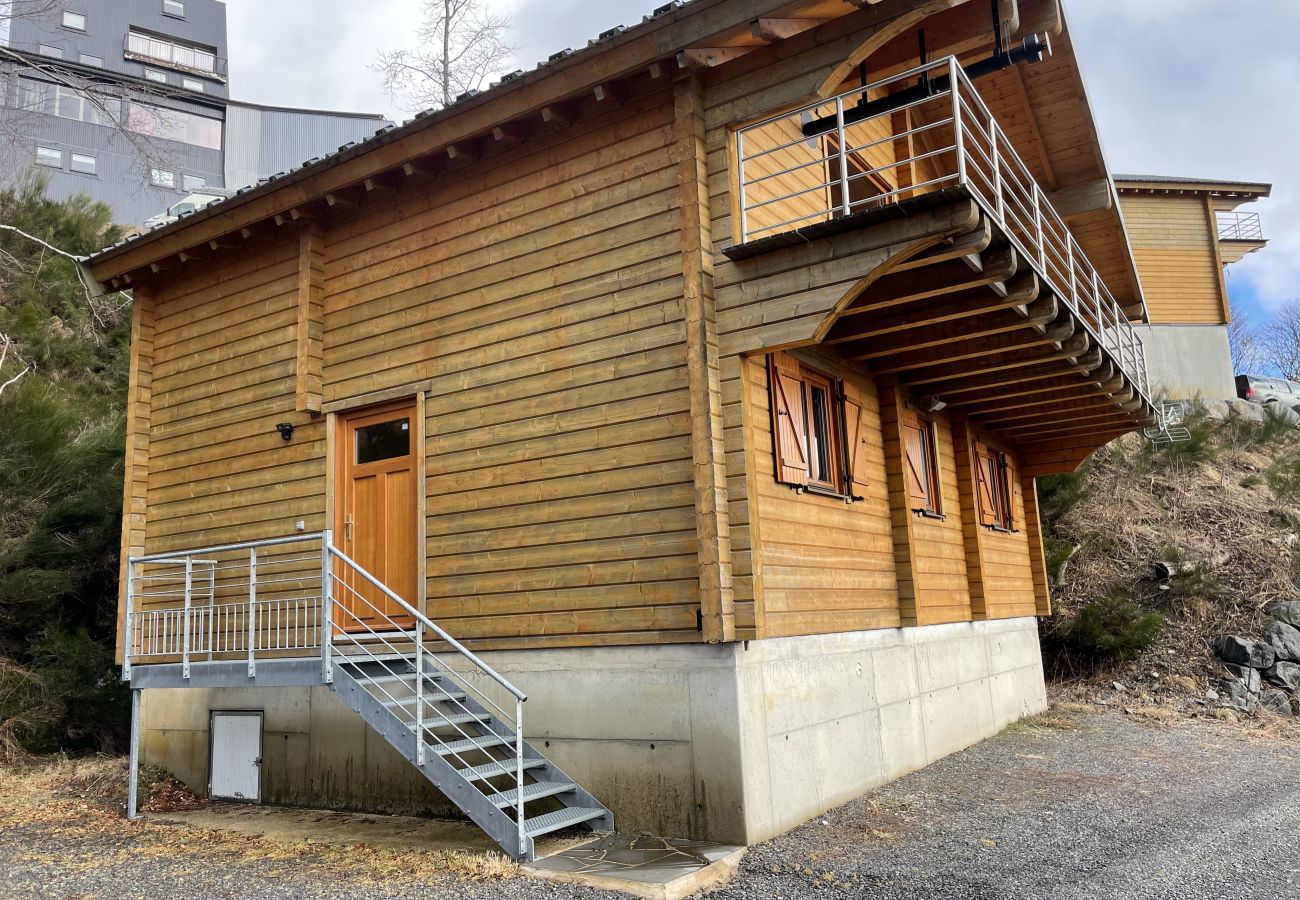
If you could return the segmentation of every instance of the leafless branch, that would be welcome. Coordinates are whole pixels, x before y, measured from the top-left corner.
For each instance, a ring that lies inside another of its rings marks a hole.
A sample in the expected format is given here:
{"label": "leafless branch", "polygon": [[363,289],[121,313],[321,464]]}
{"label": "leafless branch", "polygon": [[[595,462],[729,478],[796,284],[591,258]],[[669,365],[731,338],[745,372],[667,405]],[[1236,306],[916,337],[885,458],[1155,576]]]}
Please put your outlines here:
{"label": "leafless branch", "polygon": [[506,34],[510,26],[509,16],[492,11],[482,0],[425,0],[424,21],[417,33],[419,44],[415,49],[380,50],[372,70],[380,74],[390,95],[401,100],[411,109],[448,106],[459,94],[480,88],[487,79],[503,69],[516,48],[506,44]]}
{"label": "leafless branch", "polygon": [[[0,332],[0,377],[3,377],[3,368],[12,350],[17,362],[22,363],[22,359],[18,355],[11,338]],[[0,396],[2,396],[6,389],[15,384],[30,371],[30,365],[23,364],[23,368],[15,375],[0,383]]]}

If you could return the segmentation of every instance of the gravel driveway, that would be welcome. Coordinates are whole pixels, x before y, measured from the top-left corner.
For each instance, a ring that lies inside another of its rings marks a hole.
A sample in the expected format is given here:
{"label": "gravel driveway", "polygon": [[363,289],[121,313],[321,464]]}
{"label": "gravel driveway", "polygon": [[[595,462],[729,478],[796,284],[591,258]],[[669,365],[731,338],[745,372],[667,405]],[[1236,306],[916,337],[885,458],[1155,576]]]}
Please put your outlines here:
{"label": "gravel driveway", "polygon": [[[1165,729],[1139,724],[1116,714],[1077,714],[1049,719],[1056,724],[1020,726],[834,811],[823,818],[750,850],[738,876],[712,899],[781,897],[1024,898],[1300,898],[1300,747],[1275,741],[1248,740],[1226,726],[1186,723]],[[401,856],[347,864],[304,845],[279,847],[244,838],[232,849],[217,834],[155,824],[148,831],[120,822],[97,828],[90,813],[75,821],[73,807],[41,817],[18,816],[0,796],[0,893],[7,897],[100,897],[307,898],[346,897],[459,898],[612,897],[602,892],[513,878],[471,880],[438,875],[435,861],[426,860],[415,878],[404,874]]]}

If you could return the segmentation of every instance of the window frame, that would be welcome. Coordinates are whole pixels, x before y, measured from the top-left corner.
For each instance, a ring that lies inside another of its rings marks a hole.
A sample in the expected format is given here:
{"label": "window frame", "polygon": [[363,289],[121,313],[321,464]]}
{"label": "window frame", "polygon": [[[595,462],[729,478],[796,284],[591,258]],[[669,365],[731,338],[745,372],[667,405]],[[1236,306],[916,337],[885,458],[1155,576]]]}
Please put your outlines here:
{"label": "window frame", "polygon": [[63,48],[45,44],[38,44],[38,51],[40,55],[50,58],[65,59],[65,54]]}
{"label": "window frame", "polygon": [[78,56],[78,63],[82,65],[98,68],[104,68],[104,58],[88,53],[80,52]]}
{"label": "window frame", "polygon": [[[174,170],[170,170],[151,167],[149,173],[150,183],[152,186],[170,190],[176,190],[176,174]],[[159,178],[160,175],[168,175],[169,183]]]}
{"label": "window frame", "polygon": [[[43,167],[63,170],[66,155],[62,148],[56,148],[37,144],[34,158],[35,164]],[[42,160],[42,151],[52,154],[58,153],[58,163]]]}
{"label": "window frame", "polygon": [[[61,27],[65,29],[84,34],[88,32],[88,18],[87,14],[69,10],[63,10],[61,14]],[[81,22],[80,26],[69,24],[69,17],[79,18]]]}
{"label": "window frame", "polygon": [[[186,19],[186,6],[184,0],[162,0],[161,5],[161,10],[162,14],[173,18]],[[178,12],[169,9],[169,4],[180,7],[180,11]]]}
{"label": "window frame", "polygon": [[[851,501],[864,500],[868,487],[866,465],[861,453],[863,419],[861,405],[848,397],[843,380],[823,370],[806,364],[788,353],[776,352],[767,355],[767,363],[775,480],[796,490]],[[783,419],[786,415],[796,420],[791,432],[786,432]],[[815,397],[818,392],[824,397],[819,413]]]}
{"label": "window frame", "polygon": [[[980,525],[988,529],[1005,533],[1017,533],[1016,524],[1014,470],[1006,452],[977,438],[973,441],[972,456],[974,468],[976,511]],[[987,504],[981,489],[987,483],[988,499]]]}
{"label": "window frame", "polygon": [[[900,408],[899,434],[900,452],[902,456],[904,487],[910,511],[928,518],[946,519],[941,469],[938,451],[937,426],[933,416],[921,413],[909,406],[903,404]],[[907,429],[919,432],[922,470],[915,479],[921,490],[920,494],[912,490],[908,469],[914,469],[909,451]]]}
{"label": "window frame", "polygon": [[[92,154],[81,152],[69,151],[68,164],[69,171],[93,177],[98,177],[98,157]],[[90,168],[77,168],[77,158],[85,160],[89,160]]]}

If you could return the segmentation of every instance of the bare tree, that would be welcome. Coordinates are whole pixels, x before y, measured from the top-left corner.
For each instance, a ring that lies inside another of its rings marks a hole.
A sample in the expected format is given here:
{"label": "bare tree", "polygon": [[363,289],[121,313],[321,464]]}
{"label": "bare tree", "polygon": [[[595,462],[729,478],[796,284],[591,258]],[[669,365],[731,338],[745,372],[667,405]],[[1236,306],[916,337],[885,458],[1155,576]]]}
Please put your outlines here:
{"label": "bare tree", "polygon": [[1234,372],[1238,374],[1253,373],[1260,371],[1264,364],[1261,335],[1252,315],[1234,303],[1231,308],[1231,320],[1228,326],[1228,341]]}
{"label": "bare tree", "polygon": [[403,101],[412,109],[447,106],[461,93],[479,89],[488,78],[502,69],[515,50],[505,39],[510,23],[508,15],[492,11],[482,0],[424,0],[424,23],[418,31],[419,45],[416,49],[381,50],[372,69],[380,74],[390,95]]}
{"label": "bare tree", "polygon": [[1292,299],[1275,310],[1272,316],[1259,330],[1262,361],[1276,370],[1284,377],[1291,380],[1300,380],[1300,301]]}

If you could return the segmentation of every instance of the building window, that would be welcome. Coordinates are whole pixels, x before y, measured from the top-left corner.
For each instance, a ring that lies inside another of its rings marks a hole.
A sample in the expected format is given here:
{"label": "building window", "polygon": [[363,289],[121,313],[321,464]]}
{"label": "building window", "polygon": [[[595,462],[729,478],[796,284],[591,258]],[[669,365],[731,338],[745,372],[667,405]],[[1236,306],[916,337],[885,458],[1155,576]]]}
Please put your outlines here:
{"label": "building window", "polygon": [[184,89],[197,92],[202,92],[206,89],[204,83],[195,79],[182,77],[181,84]]}
{"label": "building window", "polygon": [[220,120],[175,110],[132,102],[127,117],[127,127],[133,132],[163,139],[175,141],[214,150],[222,149],[222,130],[223,124]]}
{"label": "building window", "polygon": [[900,438],[902,443],[904,474],[910,510],[930,516],[943,516],[943,504],[941,495],[935,422],[931,418],[920,415],[908,407],[900,406]]}
{"label": "building window", "polygon": [[162,5],[162,12],[167,15],[181,18],[185,18],[185,5],[183,0],[163,0]]}
{"label": "building window", "polygon": [[42,44],[38,46],[38,51],[40,55],[53,58],[63,58],[63,51],[59,48]]}
{"label": "building window", "polygon": [[64,11],[62,14],[62,23],[63,27],[84,32],[86,29],[86,15],[79,13]]}
{"label": "building window", "polygon": [[168,82],[168,77],[166,73],[156,70],[146,68],[144,71],[144,78],[147,80],[164,84]]}
{"label": "building window", "polygon": [[94,156],[73,152],[70,156],[70,167],[71,171],[92,175],[97,175],[97,158]]}
{"label": "building window", "polygon": [[103,59],[100,57],[85,53],[81,53],[79,56],[79,62],[84,65],[103,68]]}
{"label": "building window", "polygon": [[152,185],[171,189],[175,189],[175,174],[168,170],[154,168],[149,172]]}
{"label": "building window", "polygon": [[63,151],[59,149],[42,146],[36,147],[36,158],[35,160],[38,165],[61,169],[63,165]]}
{"label": "building window", "polygon": [[973,459],[977,503],[980,524],[987,527],[1007,531],[1014,531],[1014,513],[1013,492],[1016,481],[1011,465],[1005,453],[976,441],[973,448]]}
{"label": "building window", "polygon": [[864,442],[861,406],[846,397],[842,383],[829,375],[804,365],[789,353],[773,353],[768,359],[776,481],[813,491],[842,495],[862,494],[865,490],[867,469],[861,453]]}
{"label": "building window", "polygon": [[182,174],[182,187],[185,192],[192,192],[204,188],[206,185],[205,179],[198,176]]}
{"label": "building window", "polygon": [[121,100],[110,96],[94,96],[63,86],[26,79],[19,79],[20,107],[25,110],[96,124],[115,124],[121,120]]}
{"label": "building window", "polygon": [[213,49],[180,43],[163,37],[133,30],[128,32],[126,50],[128,57],[135,58],[142,58],[169,64],[176,67],[199,72],[218,74],[218,61]]}

